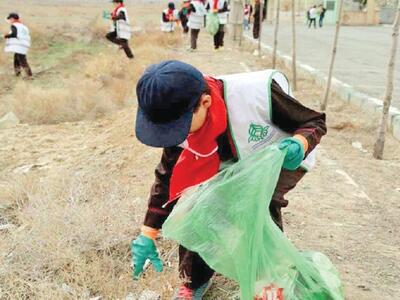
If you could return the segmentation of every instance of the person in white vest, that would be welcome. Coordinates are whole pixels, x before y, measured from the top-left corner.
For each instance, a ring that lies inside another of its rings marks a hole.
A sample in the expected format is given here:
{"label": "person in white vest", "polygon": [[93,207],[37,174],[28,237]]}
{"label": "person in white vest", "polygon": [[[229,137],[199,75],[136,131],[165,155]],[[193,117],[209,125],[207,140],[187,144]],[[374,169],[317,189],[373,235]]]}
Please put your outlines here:
{"label": "person in white vest", "polygon": [[[276,143],[281,150],[286,149],[286,154],[278,182],[268,212],[278,227],[283,230],[281,209],[287,206],[286,193],[293,189],[314,162],[315,148],[326,133],[325,115],[306,107],[292,97],[289,83],[284,74],[275,70],[267,70],[256,72],[229,75],[216,78],[203,75],[199,70],[185,63],[173,60],[150,66],[144,73],[137,83],[138,108],[136,118],[136,136],[143,143],[149,146],[164,148],[161,160],[156,169],[156,178],[151,190],[142,232],[132,243],[131,248],[133,254],[134,276],[139,277],[148,258],[158,272],[162,272],[162,263],[158,255],[155,241],[164,222],[173,209],[182,192],[189,187],[200,184],[217,174],[222,162],[235,162],[263,148]],[[180,246],[179,253],[179,272],[185,283],[177,289],[174,300],[200,300],[210,286],[214,272],[198,254]]]}
{"label": "person in white vest", "polygon": [[210,0],[207,5],[207,10],[211,10],[213,13],[217,13],[218,14],[219,24],[219,29],[215,35],[214,36],[214,49],[217,50],[221,49],[224,47],[224,43],[225,25],[228,24],[228,16],[229,12],[228,3],[226,0]]}
{"label": "person in white vest", "polygon": [[201,28],[204,27],[204,17],[207,13],[204,3],[202,0],[192,0],[190,4],[189,24],[188,25],[190,29],[191,40],[190,51],[193,51],[197,49],[197,42],[199,33]]}
{"label": "person in white vest", "polygon": [[30,78],[32,77],[32,72],[27,60],[27,54],[29,49],[31,45],[31,40],[30,33],[28,27],[21,23],[19,15],[16,13],[10,13],[7,18],[7,20],[11,26],[11,31],[3,36],[6,39],[5,52],[14,53],[14,68],[16,77],[21,75],[21,69],[24,69],[27,76]]}
{"label": "person in white vest", "polygon": [[163,10],[161,18],[161,31],[163,32],[167,32],[169,33],[174,32],[176,23],[179,19],[179,11],[175,9],[175,5],[172,1],[168,3],[168,8],[164,10]]}
{"label": "person in white vest", "polygon": [[130,59],[135,58],[129,45],[129,40],[131,37],[131,28],[129,19],[126,7],[124,5],[123,0],[113,0],[114,9],[111,13],[112,27],[110,32],[105,36],[108,40],[120,46],[120,49],[123,49],[126,55]]}

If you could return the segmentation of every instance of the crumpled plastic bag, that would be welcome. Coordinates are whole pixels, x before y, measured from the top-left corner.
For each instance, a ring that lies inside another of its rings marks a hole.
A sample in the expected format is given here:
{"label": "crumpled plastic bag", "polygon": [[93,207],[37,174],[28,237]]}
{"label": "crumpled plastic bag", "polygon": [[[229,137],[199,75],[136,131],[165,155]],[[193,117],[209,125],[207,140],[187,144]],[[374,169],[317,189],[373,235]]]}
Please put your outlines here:
{"label": "crumpled plastic bag", "polygon": [[213,36],[218,32],[219,28],[219,19],[217,14],[212,12],[211,12],[207,14],[206,19],[206,31]]}
{"label": "crumpled plastic bag", "polygon": [[223,170],[207,182],[191,189],[183,195],[164,224],[163,235],[167,238],[174,240],[188,249],[198,253],[211,268],[227,277],[238,282],[241,290],[241,299],[248,300],[256,299],[315,300],[344,300],[342,285],[336,270],[330,261],[325,255],[315,252],[299,252],[274,223],[269,213],[268,207],[277,183],[286,150],[281,150],[275,145],[263,149]]}

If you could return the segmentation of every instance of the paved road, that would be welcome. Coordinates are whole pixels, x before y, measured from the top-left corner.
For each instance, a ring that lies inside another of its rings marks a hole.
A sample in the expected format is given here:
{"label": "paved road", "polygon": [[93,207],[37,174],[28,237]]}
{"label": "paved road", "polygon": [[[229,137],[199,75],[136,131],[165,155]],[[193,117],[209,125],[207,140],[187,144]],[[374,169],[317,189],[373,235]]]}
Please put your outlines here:
{"label": "paved road", "polygon": [[[384,93],[388,58],[391,46],[391,27],[385,27],[381,26],[373,27],[346,27],[341,27],[338,50],[335,63],[334,76],[340,80],[352,85],[358,90],[366,93],[372,96],[382,99]],[[309,29],[298,23],[297,30],[297,58],[298,60],[322,71],[328,73],[329,62],[331,54],[335,26],[328,26],[321,29]],[[287,54],[291,54],[291,24],[286,22],[281,24],[278,43],[278,49]],[[400,48],[397,57],[395,79],[395,91],[392,105],[400,109]],[[263,31],[263,42],[272,45],[273,31],[273,26],[269,24],[265,24]]]}

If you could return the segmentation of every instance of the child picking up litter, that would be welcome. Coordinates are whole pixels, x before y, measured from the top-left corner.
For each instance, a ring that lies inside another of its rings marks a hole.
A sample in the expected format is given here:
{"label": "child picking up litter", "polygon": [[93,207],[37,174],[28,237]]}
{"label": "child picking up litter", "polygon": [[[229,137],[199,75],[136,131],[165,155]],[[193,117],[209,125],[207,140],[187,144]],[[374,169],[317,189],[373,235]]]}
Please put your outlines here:
{"label": "child picking up litter", "polygon": [[[161,160],[155,171],[156,178],[151,190],[148,208],[141,234],[132,243],[134,274],[137,278],[143,271],[144,262],[149,259],[158,271],[162,271],[162,264],[157,251],[155,241],[163,224],[184,190],[208,180],[218,172],[222,162],[239,159],[274,143],[279,143],[279,147],[287,150],[280,176],[268,211],[277,225],[282,229],[282,208],[289,204],[284,195],[295,186],[313,164],[315,147],[326,132],[325,115],[304,106],[290,95],[290,88],[287,80],[282,73],[274,70],[230,75],[217,78],[206,76],[192,66],[179,61],[165,61],[151,66],[144,72],[137,85],[138,107],[136,123],[136,135],[141,142],[150,146],[164,148]],[[179,275],[186,281],[177,289],[173,300],[201,299],[210,286],[214,272],[198,254],[180,246],[179,251]]]}

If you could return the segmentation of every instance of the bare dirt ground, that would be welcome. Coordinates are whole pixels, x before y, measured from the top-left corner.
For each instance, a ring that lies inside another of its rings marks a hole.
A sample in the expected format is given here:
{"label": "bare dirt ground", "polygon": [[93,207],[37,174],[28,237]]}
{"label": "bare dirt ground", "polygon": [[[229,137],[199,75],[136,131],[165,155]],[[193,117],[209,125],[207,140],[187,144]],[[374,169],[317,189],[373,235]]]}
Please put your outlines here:
{"label": "bare dirt ground", "polygon": [[[135,104],[128,103],[126,107],[96,119],[47,125],[33,125],[23,124],[11,129],[0,130],[0,247],[0,298],[73,299],[100,296],[106,299],[124,299],[128,294],[139,295],[145,288],[158,292],[162,299],[169,299],[178,283],[177,272],[177,253],[172,242],[160,240],[159,247],[167,263],[165,272],[157,276],[150,268],[144,278],[135,283],[130,276],[129,242],[138,234],[145,210],[148,192],[153,179],[153,172],[161,151],[141,145],[134,136]],[[374,160],[371,155],[378,119],[375,115],[362,113],[333,96],[327,114],[329,133],[322,141],[317,167],[309,173],[289,196],[290,205],[285,211],[285,232],[298,248],[315,250],[327,253],[339,270],[346,290],[346,299],[397,299],[400,291],[400,238],[398,234],[400,206],[400,161],[399,142],[388,135],[384,161]],[[212,52],[212,38],[203,32],[199,42],[199,52],[187,53],[187,36],[182,42],[164,46],[168,56],[191,63],[207,74],[216,75],[262,69],[270,67],[269,57],[261,59],[252,55],[252,46],[246,44],[239,48],[227,35],[225,51]],[[317,109],[322,89],[306,78],[300,78],[299,89],[295,94],[300,101]],[[237,289],[236,284],[218,275],[207,299],[230,299]],[[147,51],[142,51],[135,59],[134,64],[143,68],[145,64],[159,61],[156,54],[143,63]],[[360,142],[365,152],[353,147],[352,142]],[[168,38],[181,39],[181,33],[177,32]]]}

